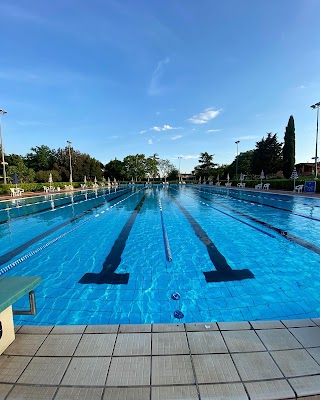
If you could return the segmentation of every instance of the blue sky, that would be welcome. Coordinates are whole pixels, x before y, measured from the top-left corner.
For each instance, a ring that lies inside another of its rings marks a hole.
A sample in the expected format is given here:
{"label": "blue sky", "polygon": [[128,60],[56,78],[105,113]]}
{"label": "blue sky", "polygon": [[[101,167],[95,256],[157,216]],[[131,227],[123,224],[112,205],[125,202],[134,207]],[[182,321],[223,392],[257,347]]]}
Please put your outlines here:
{"label": "blue sky", "polygon": [[320,2],[316,0],[196,0],[112,0],[93,0],[89,1],[57,0],[50,2],[39,0],[2,0],[0,7],[1,60],[0,65],[0,107],[9,113],[1,119],[5,152],[25,155],[34,146],[44,144],[52,148],[65,147],[68,140],[72,141],[74,148],[87,153],[105,163],[114,158],[123,159],[126,155],[143,153],[148,156],[156,153],[178,166],[178,156],[182,156],[181,172],[189,172],[195,166],[200,152],[206,151],[214,155],[214,161],[220,164],[232,162],[236,154],[236,140],[240,140],[239,152],[251,149],[268,132],[278,133],[279,140],[283,140],[284,131],[290,115],[294,115],[296,126],[296,162],[310,162],[315,152],[316,112],[310,109],[310,105],[320,101],[320,59],[319,28]]}

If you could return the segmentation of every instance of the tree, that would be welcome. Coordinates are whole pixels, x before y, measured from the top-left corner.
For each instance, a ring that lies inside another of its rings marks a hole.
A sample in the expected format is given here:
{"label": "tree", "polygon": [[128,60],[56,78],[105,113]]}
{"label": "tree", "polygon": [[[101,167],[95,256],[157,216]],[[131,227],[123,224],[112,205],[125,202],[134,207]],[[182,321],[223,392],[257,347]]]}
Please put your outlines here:
{"label": "tree", "polygon": [[[238,170],[239,172],[249,176],[252,175],[252,162],[253,158],[254,150],[250,150],[245,152],[241,152],[238,156]],[[235,175],[236,171],[236,158],[231,164],[229,169],[228,170],[229,174],[234,175]]]}
{"label": "tree", "polygon": [[160,159],[159,161],[158,159],[158,166],[160,177],[164,178],[166,182],[166,180],[171,173],[175,168],[170,162],[169,160]]}
{"label": "tree", "polygon": [[290,177],[295,164],[295,128],[294,119],[292,115],[291,115],[289,119],[288,124],[286,128],[284,137],[283,156],[283,173],[285,178],[289,179]]}
{"label": "tree", "polygon": [[281,170],[282,166],[282,144],[278,142],[277,138],[277,134],[273,134],[269,132],[266,139],[262,138],[262,140],[256,143],[256,148],[253,152],[252,161],[252,172],[255,174],[260,174],[263,169],[265,174],[274,174]]}
{"label": "tree", "polygon": [[200,157],[198,161],[200,163],[199,165],[195,167],[197,177],[202,176],[207,178],[208,180],[208,177],[214,174],[214,172],[213,168],[217,164],[213,163],[213,159],[214,155],[210,155],[209,153],[205,152],[204,153],[200,153]]}
{"label": "tree", "polygon": [[115,159],[114,159],[105,165],[104,170],[104,174],[105,178],[110,178],[112,181],[114,178],[118,181],[125,179],[124,178],[124,165],[122,161]]}
{"label": "tree", "polygon": [[[27,167],[23,160],[23,158],[12,154],[12,155],[8,156],[7,160],[12,161],[8,164],[7,173],[9,182],[12,182],[13,180],[14,173],[16,173],[18,177],[19,182],[22,183],[27,183],[34,182],[35,177],[35,173],[33,169]],[[14,160],[14,164],[13,166],[13,162]]]}
{"label": "tree", "polygon": [[34,153],[27,153],[25,160],[26,166],[35,170],[33,171],[48,170],[53,169],[53,164],[55,163],[57,154],[56,155],[56,151],[51,149],[48,146],[42,145],[40,146],[32,147],[31,150]]}

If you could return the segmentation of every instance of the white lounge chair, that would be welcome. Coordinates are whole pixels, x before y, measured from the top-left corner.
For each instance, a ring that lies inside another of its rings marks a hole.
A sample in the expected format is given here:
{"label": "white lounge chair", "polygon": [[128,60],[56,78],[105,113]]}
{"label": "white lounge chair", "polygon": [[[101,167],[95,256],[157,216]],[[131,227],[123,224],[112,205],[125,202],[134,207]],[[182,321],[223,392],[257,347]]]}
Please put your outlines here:
{"label": "white lounge chair", "polygon": [[299,185],[295,186],[295,187],[293,191],[294,192],[301,193],[303,191],[304,185]]}
{"label": "white lounge chair", "polygon": [[263,185],[263,189],[268,190],[269,190],[270,184],[271,183],[266,183]]}
{"label": "white lounge chair", "polygon": [[245,185],[245,183],[240,183],[240,181],[237,185],[237,187],[241,188],[245,188],[246,183]]}
{"label": "white lounge chair", "polygon": [[220,182],[216,182],[215,184],[216,186],[220,186]]}
{"label": "white lounge chair", "polygon": [[255,189],[260,189],[261,191],[262,187],[262,184],[260,183],[256,185],[255,184]]}
{"label": "white lounge chair", "polygon": [[231,187],[232,183],[233,182],[226,182],[225,185],[227,187]]}

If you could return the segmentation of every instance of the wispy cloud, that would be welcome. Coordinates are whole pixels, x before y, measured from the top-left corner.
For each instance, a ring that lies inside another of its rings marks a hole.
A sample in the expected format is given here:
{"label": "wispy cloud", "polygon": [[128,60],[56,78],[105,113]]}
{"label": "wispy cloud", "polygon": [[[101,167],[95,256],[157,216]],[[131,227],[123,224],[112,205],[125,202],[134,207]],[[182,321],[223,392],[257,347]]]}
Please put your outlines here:
{"label": "wispy cloud", "polygon": [[218,132],[222,131],[222,129],[210,129],[205,132],[207,133],[211,133]]}
{"label": "wispy cloud", "polygon": [[148,90],[148,94],[152,96],[161,94],[163,91],[163,86],[161,86],[160,81],[162,76],[164,72],[165,66],[166,65],[170,62],[170,60],[167,56],[165,59],[160,61],[157,66],[153,72],[150,84]]}
{"label": "wispy cloud", "polygon": [[166,124],[161,127],[157,126],[155,126],[151,128],[150,129],[150,130],[157,131],[157,132],[170,130],[183,129],[179,127],[173,127],[167,124]]}
{"label": "wispy cloud", "polygon": [[207,108],[202,112],[198,114],[193,116],[193,117],[187,120],[190,122],[196,124],[203,124],[207,123],[211,120],[215,118],[220,114],[222,110],[216,110],[213,108]]}
{"label": "wispy cloud", "polygon": [[31,12],[29,8],[25,8],[12,4],[2,4],[1,9],[1,11],[2,15],[12,19],[29,22],[36,23],[44,23],[45,21],[46,20],[39,15]]}
{"label": "wispy cloud", "polygon": [[151,139],[149,139],[148,142],[149,145],[153,144],[153,140]]}
{"label": "wispy cloud", "polygon": [[192,159],[197,159],[199,158],[199,154],[195,154],[197,155],[178,155],[172,158],[173,159],[178,159],[178,157],[181,157],[183,159],[187,159],[185,160]]}
{"label": "wispy cloud", "polygon": [[171,140],[175,140],[179,139],[183,137],[182,135],[173,135],[172,137],[171,135]]}
{"label": "wispy cloud", "polygon": [[138,133],[143,134],[147,132],[147,130],[142,130]]}
{"label": "wispy cloud", "polygon": [[297,86],[297,89],[305,89],[308,87],[306,86],[302,84],[302,85]]}

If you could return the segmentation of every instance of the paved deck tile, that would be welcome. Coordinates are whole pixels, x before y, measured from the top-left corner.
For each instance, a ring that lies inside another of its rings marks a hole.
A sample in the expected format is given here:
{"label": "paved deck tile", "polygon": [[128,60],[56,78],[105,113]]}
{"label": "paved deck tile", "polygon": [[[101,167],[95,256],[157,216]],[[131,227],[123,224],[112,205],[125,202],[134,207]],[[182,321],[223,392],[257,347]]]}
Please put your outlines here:
{"label": "paved deck tile", "polygon": [[308,348],[307,350],[310,355],[316,360],[319,365],[320,365],[320,347],[316,347],[318,348]]}
{"label": "paved deck tile", "polygon": [[[60,387],[55,398],[55,400],[101,400],[102,396],[103,390],[102,388],[92,388],[88,387],[84,388],[74,387]],[[110,396],[110,400],[113,398],[111,397]]]}
{"label": "paved deck tile", "polygon": [[251,327],[248,321],[242,321],[238,322],[218,322],[218,326],[220,330],[250,330],[251,328]]}
{"label": "paved deck tile", "polygon": [[248,400],[248,397],[244,388],[241,383],[230,383],[226,384],[217,384],[203,385],[199,385],[199,389],[201,397],[201,400],[215,400],[213,399],[220,400]]}
{"label": "paved deck tile", "polygon": [[185,324],[186,330],[190,332],[195,331],[210,331],[214,330],[214,331],[218,330],[218,326],[217,323],[213,322],[208,322],[210,323],[187,323]]}
{"label": "paved deck tile", "polygon": [[120,325],[119,332],[124,333],[138,333],[147,332],[151,332],[151,324],[129,324],[125,325]]}
{"label": "paved deck tile", "polygon": [[126,333],[120,334],[119,332],[116,342],[113,356],[122,356],[147,355],[151,355],[151,333]]}
{"label": "paved deck tile", "polygon": [[184,324],[153,324],[152,329],[153,332],[180,332],[185,331],[185,327]]}
{"label": "paved deck tile", "polygon": [[189,354],[189,350],[186,333],[184,332],[174,332],[168,333],[165,332],[161,333],[154,333],[152,336],[152,355],[163,355],[167,354],[170,355],[185,354]]}
{"label": "paved deck tile", "polygon": [[255,329],[257,330],[264,329],[285,329],[285,326],[279,321],[250,321],[251,326]]}
{"label": "paved deck tile", "polygon": [[60,326],[54,326],[54,327],[51,332],[51,334],[79,334],[83,333],[86,328],[86,325],[62,325]]}
{"label": "paved deck tile", "polygon": [[218,353],[228,353],[228,350],[225,344],[222,336],[219,331],[211,331],[205,332],[199,331],[201,332],[188,332],[187,334],[189,342],[190,350],[192,354],[197,354]]}
{"label": "paved deck tile", "polygon": [[293,320],[284,320],[280,321],[288,328],[301,327],[315,326],[316,324],[310,319],[297,319]]}
{"label": "paved deck tile", "polygon": [[112,355],[117,335],[115,334],[87,334],[82,336],[82,337],[75,352],[75,356],[110,356]]}
{"label": "paved deck tile", "polygon": [[109,386],[131,386],[150,385],[150,371],[151,357],[113,357],[111,363],[106,385]]}
{"label": "paved deck tile", "polygon": [[231,354],[240,375],[243,381],[249,381],[282,378],[283,375],[269,354],[265,352],[258,352],[254,353],[237,353]]}
{"label": "paved deck tile", "polygon": [[151,400],[182,400],[180,399],[187,400],[198,400],[198,395],[197,390],[195,385],[191,386],[174,386],[156,387],[152,387],[152,391]]}
{"label": "paved deck tile", "polygon": [[140,387],[118,388],[112,388],[107,387],[104,393],[103,400],[150,400],[150,388],[148,387]]}
{"label": "paved deck tile", "polygon": [[47,337],[46,335],[33,335],[17,334],[15,339],[13,343],[5,350],[4,354],[14,355],[18,355],[33,356],[37,352],[41,345]]}
{"label": "paved deck tile", "polygon": [[244,384],[249,394],[251,400],[268,400],[295,399],[295,394],[292,389],[288,383],[285,379],[279,380],[261,381],[253,382],[249,382]]}
{"label": "paved deck tile", "polygon": [[4,400],[6,396],[9,392],[13,386],[14,385],[6,384],[0,384],[0,400]]}
{"label": "paved deck tile", "polygon": [[268,350],[278,350],[295,349],[302,348],[302,346],[287,329],[270,329],[266,330],[257,331],[257,333],[263,343]]}
{"label": "paved deck tile", "polygon": [[265,347],[259,338],[257,334],[253,331],[241,330],[243,331],[223,331],[222,334],[226,342],[228,348],[230,352],[243,352],[262,351],[266,351]]}
{"label": "paved deck tile", "polygon": [[[296,392],[298,396],[306,396],[319,395],[316,397],[320,397],[319,392],[320,394],[320,375],[315,375],[313,376],[309,376],[293,378],[289,379],[289,381],[292,386]],[[314,399],[317,400],[317,398]]]}
{"label": "paved deck tile", "polygon": [[316,374],[320,374],[320,367],[307,351],[303,349],[297,350],[291,350],[271,352],[272,356],[279,367],[283,373],[287,377],[294,377],[299,376]]}
{"label": "paved deck tile", "polygon": [[37,385],[43,384],[44,385],[58,385],[60,382],[64,373],[65,372],[70,361],[70,358],[66,357],[34,357],[31,361],[18,380],[18,383],[23,383]]}
{"label": "paved deck tile", "polygon": [[84,332],[85,334],[106,333],[117,333],[119,328],[119,325],[88,325],[85,330]]}
{"label": "paved deck tile", "polygon": [[232,360],[231,356],[228,354],[209,354],[205,355],[193,355],[193,361],[196,373],[197,381],[200,383],[215,383],[232,382],[240,381],[240,379]]}
{"label": "paved deck tile", "polygon": [[293,328],[289,329],[289,330],[301,344],[305,347],[320,347],[320,327],[306,327],[302,328]]}
{"label": "paved deck tile", "polygon": [[40,334],[47,335],[52,331],[53,327],[54,326],[39,326],[25,325],[20,327],[19,334]]}
{"label": "paved deck tile", "polygon": [[95,386],[103,386],[105,383],[110,362],[111,357],[74,357],[71,362],[63,378],[62,383],[64,385],[72,385]]}
{"label": "paved deck tile", "polygon": [[0,381],[4,383],[13,383],[17,381],[17,380],[25,369],[28,364],[31,360],[31,357],[19,356],[14,356],[0,355]]}
{"label": "paved deck tile", "polygon": [[57,389],[57,387],[49,386],[41,386],[21,385],[15,385],[13,389],[9,395],[5,400],[18,400],[22,399],[39,400],[52,400]]}
{"label": "paved deck tile", "polygon": [[186,384],[194,384],[195,382],[191,361],[190,356],[184,355],[175,355],[173,356],[153,356],[152,361],[152,385],[163,385]]}
{"label": "paved deck tile", "polygon": [[53,357],[62,356],[71,356],[73,355],[78,344],[81,338],[81,334],[62,334],[52,335],[52,334],[48,336],[39,349],[36,354],[38,356],[55,356]]}

